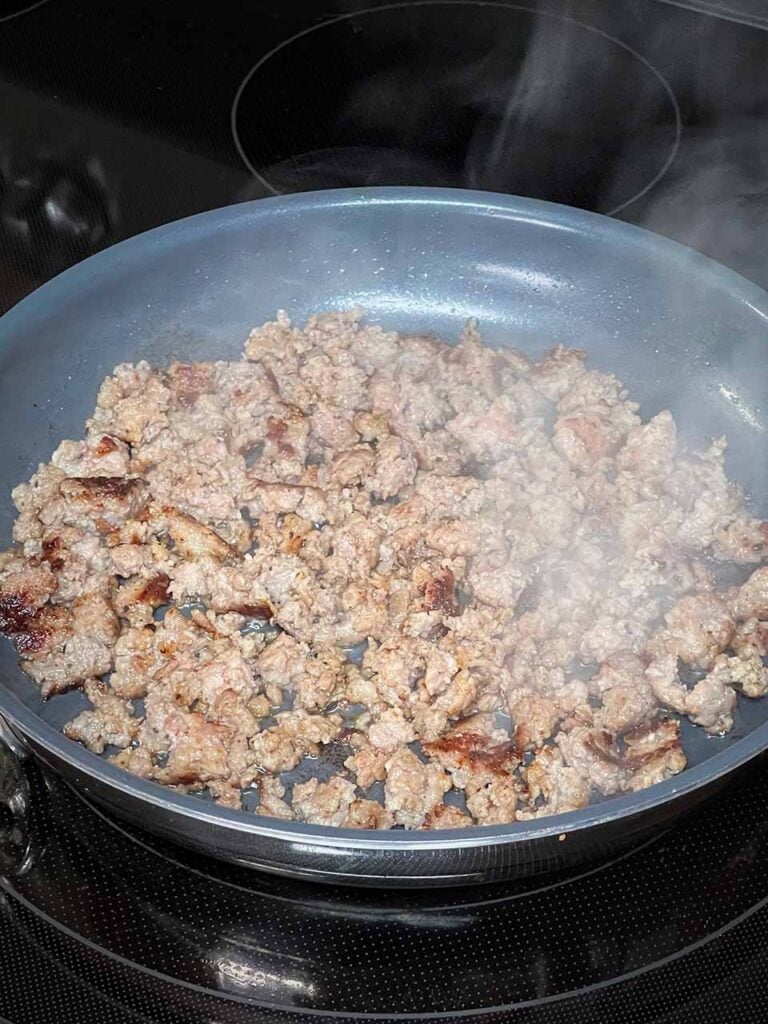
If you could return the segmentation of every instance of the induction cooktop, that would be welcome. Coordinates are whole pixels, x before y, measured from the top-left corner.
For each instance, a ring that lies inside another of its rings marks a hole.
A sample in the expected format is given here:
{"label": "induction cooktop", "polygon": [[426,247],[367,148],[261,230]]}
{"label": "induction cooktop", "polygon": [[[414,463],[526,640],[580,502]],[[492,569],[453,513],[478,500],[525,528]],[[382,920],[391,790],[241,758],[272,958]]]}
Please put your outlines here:
{"label": "induction cooktop", "polygon": [[622,856],[570,873],[487,886],[417,892],[357,890],[285,880],[214,861],[159,841],[110,819],[46,770],[0,746],[0,1014],[17,1024],[74,1021],[228,1022],[300,1020],[316,1014],[342,1021],[470,1018],[481,1021],[562,1022],[748,1021],[764,1019],[768,948],[768,792],[765,765],[756,765],[703,811]]}
{"label": "induction cooktop", "polygon": [[[447,185],[522,194],[567,203],[640,224],[695,247],[768,286],[768,13],[760,0],[585,0],[509,3],[493,0],[413,0],[407,3],[191,0],[132,5],[101,0],[0,0],[0,310],[8,308],[54,274],[124,237],[204,209],[290,191],[385,184]],[[123,1022],[464,1019],[579,1024],[765,1020],[768,1005],[768,765],[754,763],[718,800],[638,849],[580,872],[477,888],[431,892],[357,892],[270,878],[170,847],[112,821],[44,768],[16,756],[0,743],[0,1018],[16,1024]]]}
{"label": "induction cooktop", "polygon": [[576,205],[638,223],[692,245],[762,283],[768,283],[764,241],[768,219],[768,75],[768,12],[759,0],[695,0],[675,4],[652,0],[527,0],[415,0],[384,3],[356,0],[309,4],[294,0],[273,4],[255,0],[166,0],[161,4],[128,4],[111,0],[1,0],[0,13],[0,302],[4,309],[64,267],[126,236],[204,209],[276,193],[333,187],[390,184],[448,185],[522,194]]}

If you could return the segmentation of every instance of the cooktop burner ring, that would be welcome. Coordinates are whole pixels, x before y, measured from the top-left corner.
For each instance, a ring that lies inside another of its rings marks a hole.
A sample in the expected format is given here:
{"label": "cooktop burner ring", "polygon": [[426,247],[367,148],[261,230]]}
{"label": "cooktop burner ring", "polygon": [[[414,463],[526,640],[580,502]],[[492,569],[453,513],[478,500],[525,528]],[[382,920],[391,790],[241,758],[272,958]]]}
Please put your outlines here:
{"label": "cooktop burner ring", "polygon": [[[7,13],[0,13],[0,20],[0,24],[12,20],[43,6],[49,3],[51,0],[38,0],[32,3],[24,3],[22,0],[21,5],[18,10],[13,10]],[[3,3],[0,3],[0,12],[2,12]],[[18,6],[16,3],[11,6]]]}
{"label": "cooktop burner ring", "polygon": [[[346,1019],[436,1019],[530,1012],[587,1002],[615,1015],[620,1007],[653,1005],[661,987],[684,1001],[687,988],[708,977],[726,942],[742,960],[752,932],[766,916],[767,792],[762,775],[732,791],[732,798],[692,816],[668,833],[575,877],[554,877],[541,888],[520,892],[510,883],[431,894],[405,892],[402,900],[371,890],[332,889],[260,875],[223,864],[222,871],[201,855],[170,849],[165,841],[147,839],[104,812],[81,792],[30,763],[23,769],[38,796],[38,853],[25,873],[1,880],[0,895],[29,942],[36,936],[67,966],[109,977],[110,992],[153,993],[150,998],[207,1014],[237,1021],[237,1004],[283,1013],[295,1011],[336,1015]],[[350,998],[349,978],[363,963],[376,965]],[[392,976],[403,977],[403,987],[392,992]]]}
{"label": "cooktop burner ring", "polygon": [[[233,141],[243,163],[257,182],[273,195],[343,184],[359,187],[368,184],[420,184],[407,174],[402,179],[334,182],[330,184],[322,181],[303,185],[283,187],[274,181],[274,170],[292,165],[287,173],[294,173],[301,160],[309,164],[307,171],[312,174],[312,161],[316,158],[333,160],[334,151],[341,151],[343,160],[348,152],[366,150],[354,140],[351,146],[331,146],[326,150],[316,146],[283,155],[276,165],[255,157],[243,130],[242,119],[249,89],[259,75],[274,59],[290,50],[294,45],[325,30],[343,26],[358,19],[400,11],[411,13],[416,9],[447,8],[457,10],[461,8],[479,8],[533,16],[534,24],[540,18],[590,33],[592,38],[619,48],[649,75],[658,97],[666,106],[670,120],[662,146],[663,158],[650,175],[634,183],[628,194],[610,197],[606,208],[590,207],[588,203],[570,202],[612,216],[620,213],[650,192],[667,173],[677,156],[682,134],[682,116],[676,96],[669,82],[653,64],[629,44],[601,29],[570,17],[498,0],[412,0],[406,3],[401,1],[346,13],[305,28],[277,44],[251,67],[239,85],[230,109],[230,127]],[[491,185],[482,181],[449,181],[441,183],[456,187],[468,187],[497,191],[514,191],[568,204],[569,199],[518,189]],[[395,149],[395,159],[404,152]],[[288,116],[287,120],[293,124],[297,119]],[[284,107],[285,113],[290,116],[290,107]]]}
{"label": "cooktop burner ring", "polygon": [[[653,961],[627,969],[618,976],[603,978],[583,986],[531,998],[458,1010],[392,1012],[388,1011],[370,1013],[356,1009],[319,1010],[302,1007],[299,1011],[346,1019],[364,1019],[426,1021],[461,1018],[470,1019],[478,1017],[486,1020],[498,1014],[540,1009],[557,1004],[566,1004],[575,997],[585,998],[636,981],[645,980],[715,942],[768,906],[768,895],[715,930]],[[75,944],[92,950],[106,961],[204,999],[224,1003],[229,1002],[283,1013],[297,1010],[295,1006],[263,1002],[251,995],[226,989],[219,989],[171,974],[161,968],[144,963],[78,932],[69,925],[41,907],[25,893],[19,891],[9,882],[0,878],[0,899],[5,894],[18,902],[27,913]]]}

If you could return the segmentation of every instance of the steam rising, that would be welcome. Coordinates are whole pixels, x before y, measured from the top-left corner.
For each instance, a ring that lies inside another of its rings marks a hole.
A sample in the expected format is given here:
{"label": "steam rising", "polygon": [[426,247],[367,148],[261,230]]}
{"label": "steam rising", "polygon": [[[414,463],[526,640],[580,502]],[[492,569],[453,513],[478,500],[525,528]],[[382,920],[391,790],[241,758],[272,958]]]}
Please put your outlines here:
{"label": "steam rising", "polygon": [[[768,283],[760,226],[768,217],[768,128],[761,114],[768,104],[768,79],[763,73],[761,38],[754,30],[657,4],[652,19],[633,20],[613,7],[602,13],[599,27],[585,24],[582,4],[570,3],[562,16],[494,2],[416,2],[345,13],[282,47],[253,77],[254,103],[284,82],[286,72],[310,68],[331,95],[327,108],[311,107],[312,125],[298,106],[296,123],[283,120],[272,146],[269,126],[250,117],[246,88],[237,120],[247,149],[248,123],[261,132],[252,155],[269,187],[278,192],[345,186],[404,184],[467,187],[541,198],[615,215],[691,246],[762,284]],[[764,416],[758,379],[751,391],[724,340],[691,337],[686,373],[701,372],[700,394],[726,411],[736,430],[762,437]],[[698,444],[710,436],[707,411],[691,403],[675,412],[683,431],[689,426]],[[736,475],[751,479],[753,492],[765,492],[766,473],[735,466]],[[658,298],[673,313],[686,298],[671,290]],[[270,149],[292,155],[270,163]]]}
{"label": "steam rising", "polygon": [[[242,96],[236,118],[240,140],[270,191],[289,192],[316,188],[392,184],[439,185],[484,189],[536,197],[621,216],[693,246],[763,283],[765,262],[754,231],[756,221],[768,215],[768,130],[762,117],[768,94],[757,33],[712,17],[698,16],[693,36],[690,13],[657,4],[653,19],[632,20],[619,10],[604,10],[599,27],[585,24],[582,5],[571,3],[562,17],[499,3],[416,2],[348,12],[287,43],[262,65]],[[265,95],[284,95],[286,73],[297,76],[297,92],[286,101],[288,117],[271,122],[257,116]],[[324,87],[319,91],[301,78],[309,71]],[[732,50],[739,60],[723,59]]]}

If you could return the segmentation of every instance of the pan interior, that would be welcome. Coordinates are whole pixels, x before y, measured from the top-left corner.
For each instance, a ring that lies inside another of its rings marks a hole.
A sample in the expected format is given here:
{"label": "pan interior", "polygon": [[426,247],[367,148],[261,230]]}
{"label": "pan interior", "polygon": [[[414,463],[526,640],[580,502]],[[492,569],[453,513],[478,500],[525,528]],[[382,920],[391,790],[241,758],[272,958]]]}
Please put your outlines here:
{"label": "pan interior", "polygon": [[[3,547],[9,542],[14,513],[9,491],[48,458],[60,439],[80,436],[102,378],[119,362],[146,359],[158,365],[181,359],[238,358],[248,330],[282,308],[299,321],[315,311],[362,306],[369,320],[409,333],[433,331],[453,341],[467,318],[477,316],[486,341],[538,353],[558,343],[587,349],[590,365],[616,373],[640,405],[644,419],[667,407],[674,413],[684,443],[699,444],[724,434],[728,439],[727,469],[744,487],[756,512],[766,513],[766,353],[768,296],[746,281],[690,251],[620,223],[572,209],[534,201],[447,190],[385,189],[309,194],[232,207],[167,226],[106,251],[54,280],[0,320],[0,527]],[[73,693],[42,704],[36,687],[18,669],[10,644],[0,648],[0,675],[4,685],[31,710],[58,728],[84,699]],[[691,765],[702,762],[768,720],[768,701],[740,701],[733,733],[716,740],[685,724],[684,742]]]}

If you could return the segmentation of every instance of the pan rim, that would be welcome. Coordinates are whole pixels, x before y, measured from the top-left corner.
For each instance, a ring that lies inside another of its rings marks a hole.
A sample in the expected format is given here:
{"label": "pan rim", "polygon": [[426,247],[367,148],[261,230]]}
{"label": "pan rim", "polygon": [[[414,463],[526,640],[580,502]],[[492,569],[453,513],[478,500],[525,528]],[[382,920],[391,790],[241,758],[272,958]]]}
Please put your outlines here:
{"label": "pan rim", "polygon": [[[547,229],[599,236],[671,261],[685,271],[707,279],[765,322],[768,338],[768,294],[755,283],[687,246],[607,216],[541,200],[471,190],[410,186],[326,190],[271,197],[214,209],[166,224],[120,242],[64,271],[22,300],[0,318],[0,349],[12,341],[15,328],[52,311],[63,298],[70,302],[73,291],[92,289],[151,247],[154,251],[178,246],[188,239],[275,217],[295,217],[312,210],[343,209],[374,205],[435,207],[437,213],[452,209],[471,215],[498,217],[514,221],[537,222]],[[221,825],[238,832],[339,852],[433,851],[466,849],[560,838],[618,820],[627,820],[686,796],[745,764],[768,747],[768,721],[722,750],[672,778],[636,793],[622,794],[580,810],[548,816],[537,821],[424,832],[391,831],[362,834],[356,830],[261,818],[251,812],[212,806],[193,796],[175,793],[154,782],[141,779],[105,761],[54,729],[0,683],[0,713],[35,745],[110,788],[198,822]]]}

